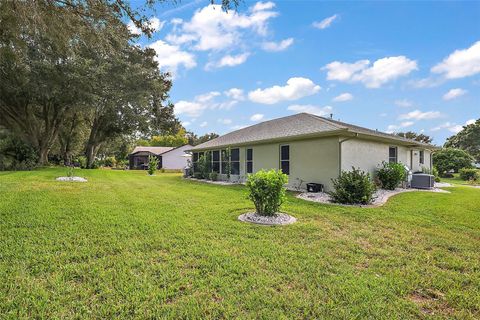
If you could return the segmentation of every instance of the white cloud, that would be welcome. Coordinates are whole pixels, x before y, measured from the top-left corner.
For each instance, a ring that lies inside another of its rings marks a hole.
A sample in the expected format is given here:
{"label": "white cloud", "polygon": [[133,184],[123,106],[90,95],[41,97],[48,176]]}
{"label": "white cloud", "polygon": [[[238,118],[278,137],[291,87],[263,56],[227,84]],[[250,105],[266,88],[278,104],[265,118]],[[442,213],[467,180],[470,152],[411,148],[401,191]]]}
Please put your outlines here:
{"label": "white cloud", "polygon": [[230,55],[226,55],[223,57],[217,62],[209,62],[205,67],[206,71],[214,68],[231,67],[236,66],[242,64],[246,61],[250,54],[248,53],[244,53],[234,56]]}
{"label": "white cloud", "polygon": [[332,100],[335,102],[343,102],[348,101],[353,99],[353,95],[349,93],[343,93],[337,96]]}
{"label": "white cloud", "polygon": [[474,75],[480,72],[480,41],[478,41],[470,47],[466,49],[457,50],[452,53],[447,57],[440,63],[434,66],[431,70],[433,73],[442,74],[445,78],[450,79],[454,79],[466,77]]}
{"label": "white cloud", "polygon": [[407,83],[411,86],[418,89],[423,88],[431,88],[436,87],[444,83],[446,81],[445,80],[440,78],[426,77],[428,78],[417,79],[411,80]]}
{"label": "white cloud", "polygon": [[300,99],[300,98],[312,95],[318,92],[322,88],[317,85],[311,80],[307,78],[297,77],[293,77],[295,78],[290,78],[285,86],[279,86],[277,85],[269,88],[263,89],[257,89],[253,91],[249,92],[248,96],[251,101],[264,104],[274,104],[283,101],[290,101]]}
{"label": "white cloud", "polygon": [[466,90],[459,88],[449,90],[446,94],[443,95],[443,100],[451,100],[461,96],[467,93],[467,90]]}
{"label": "white cloud", "polygon": [[463,130],[463,127],[471,124],[475,123],[476,120],[474,119],[469,119],[471,120],[467,120],[464,125],[459,125],[455,123],[447,122],[444,123],[438,126],[431,129],[431,131],[438,131],[444,129],[446,129],[451,132],[456,134],[457,133]]}
{"label": "white cloud", "polygon": [[387,133],[392,133],[399,129],[400,129],[412,126],[415,123],[412,121],[404,121],[406,122],[402,122],[398,125],[389,125],[387,128]]}
{"label": "white cloud", "polygon": [[237,125],[230,127],[230,128],[234,130],[238,130],[248,127],[248,125]]}
{"label": "white cloud", "polygon": [[209,124],[205,121],[201,123],[200,126],[201,127],[205,127]]}
{"label": "white cloud", "polygon": [[336,13],[335,15],[328,17],[319,22],[314,22],[313,25],[316,28],[321,29],[325,29],[331,26],[332,22],[338,18],[338,16]]}
{"label": "white cloud", "polygon": [[210,110],[229,109],[239,102],[235,100],[229,100],[220,102],[216,101],[217,97],[221,96],[221,93],[217,91],[211,91],[194,97],[193,101],[188,101],[182,100],[175,103],[175,114],[179,115],[183,114],[192,117],[197,117],[201,115],[205,110]]}
{"label": "white cloud", "polygon": [[[149,28],[151,28],[153,32],[157,32],[161,30],[162,29],[165,22],[156,17],[153,17],[148,20],[147,24]],[[142,30],[135,25],[131,20],[127,25],[128,28],[131,33],[135,35],[139,35],[142,34]]]}
{"label": "white cloud", "polygon": [[326,65],[323,69],[328,70],[327,75],[327,80],[334,80],[346,82],[358,82],[362,83],[369,88],[378,88],[388,82],[407,75],[413,71],[418,69],[416,61],[411,60],[404,56],[396,56],[392,57],[387,57],[376,60],[372,65],[369,60],[362,60],[352,63],[348,63],[335,61]]}
{"label": "white cloud", "polygon": [[399,117],[400,120],[427,120],[432,119],[439,118],[443,116],[440,112],[436,111],[431,111],[423,112],[419,110],[415,110],[405,114],[401,114]]}
{"label": "white cloud", "polygon": [[286,109],[288,110],[300,113],[304,112],[314,114],[320,116],[326,116],[332,113],[333,108],[330,106],[320,107],[313,105],[300,105],[296,104],[298,105],[291,105]]}
{"label": "white cloud", "polygon": [[293,44],[294,40],[293,38],[288,38],[278,42],[264,42],[262,45],[263,50],[273,52],[277,52],[285,50]]}
{"label": "white cloud", "polygon": [[196,66],[195,56],[192,54],[182,50],[177,46],[168,44],[161,40],[159,40],[149,45],[149,47],[154,49],[156,53],[155,60],[159,63],[159,68],[165,71],[170,71],[176,73],[179,66],[183,66],[184,68],[188,69],[192,68]]}
{"label": "white cloud", "polygon": [[228,90],[223,93],[228,97],[232,99],[241,101],[245,99],[243,90],[238,88],[232,88]]}
{"label": "white cloud", "polygon": [[222,124],[223,124],[227,125],[232,123],[232,120],[230,119],[225,119],[219,118],[217,121]]}
{"label": "white cloud", "polygon": [[250,120],[255,122],[258,121],[262,120],[264,117],[264,115],[262,114],[255,114],[251,116],[250,119]]}
{"label": "white cloud", "polygon": [[187,121],[183,122],[182,121],[182,125],[185,127],[187,127],[191,125],[191,122]]}
{"label": "white cloud", "polygon": [[196,11],[190,21],[177,21],[177,27],[172,34],[168,35],[166,39],[175,44],[181,44],[190,43],[195,50],[203,51],[212,50],[224,50],[242,43],[243,35],[243,31],[251,31],[258,35],[263,36],[267,35],[268,26],[268,22],[271,18],[275,17],[279,14],[271,9],[276,5],[272,2],[258,2],[245,14],[241,14],[234,10],[224,11],[220,5],[209,5]]}
{"label": "white cloud", "polygon": [[406,108],[411,107],[413,106],[413,102],[410,101],[406,99],[401,99],[403,100],[395,100],[394,102],[396,106],[397,104],[397,106]]}

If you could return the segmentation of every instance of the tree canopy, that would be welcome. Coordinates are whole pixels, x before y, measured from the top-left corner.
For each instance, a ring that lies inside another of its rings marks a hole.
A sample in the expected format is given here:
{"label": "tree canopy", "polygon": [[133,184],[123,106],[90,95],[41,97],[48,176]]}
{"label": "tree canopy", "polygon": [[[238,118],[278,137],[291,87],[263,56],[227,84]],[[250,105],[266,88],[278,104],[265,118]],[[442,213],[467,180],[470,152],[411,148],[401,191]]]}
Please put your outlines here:
{"label": "tree canopy", "polygon": [[428,144],[432,142],[433,140],[431,137],[422,133],[418,133],[410,131],[406,131],[408,132],[399,132],[395,135],[420,142],[426,143]]}
{"label": "tree canopy", "polygon": [[480,119],[477,119],[474,123],[464,126],[460,132],[455,135],[448,138],[445,144],[445,147],[452,148],[458,148],[466,151],[475,158],[476,162],[480,163]]}
{"label": "tree canopy", "polygon": [[437,152],[433,153],[433,163],[436,168],[441,175],[451,170],[457,172],[463,168],[471,168],[473,159],[470,155],[463,150],[459,149],[449,148],[445,148]]}

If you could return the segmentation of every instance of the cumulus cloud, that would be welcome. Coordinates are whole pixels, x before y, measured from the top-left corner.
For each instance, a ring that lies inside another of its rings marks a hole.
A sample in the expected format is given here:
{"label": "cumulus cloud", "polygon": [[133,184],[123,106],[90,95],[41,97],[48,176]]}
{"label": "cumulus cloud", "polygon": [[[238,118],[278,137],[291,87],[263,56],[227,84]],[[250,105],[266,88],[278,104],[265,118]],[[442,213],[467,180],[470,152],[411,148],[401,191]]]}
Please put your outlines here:
{"label": "cumulus cloud", "polygon": [[225,95],[230,98],[236,100],[240,101],[245,99],[243,90],[238,88],[232,88],[224,92]]}
{"label": "cumulus cloud", "polygon": [[412,121],[404,121],[406,122],[402,122],[398,125],[389,125],[387,128],[387,133],[392,133],[396,131],[397,130],[408,127],[412,126],[415,123]]}
{"label": "cumulus cloud", "polygon": [[264,116],[263,114],[255,114],[251,116],[250,119],[252,121],[256,122],[261,120],[265,117]]}
{"label": "cumulus cloud", "polygon": [[320,29],[325,29],[329,27],[333,22],[335,20],[339,17],[338,16],[336,13],[335,15],[328,17],[319,22],[315,22],[313,23],[313,27]]}
{"label": "cumulus cloud", "polygon": [[413,102],[410,101],[406,99],[402,99],[400,100],[396,100],[394,101],[395,105],[399,106],[400,107],[405,107],[403,108],[411,107],[413,106]]}
{"label": "cumulus cloud", "polygon": [[294,40],[293,38],[288,38],[278,42],[264,42],[262,45],[263,50],[271,52],[277,52],[285,50],[293,44]]}
{"label": "cumulus cloud", "polygon": [[261,36],[266,36],[268,29],[268,21],[279,14],[273,10],[275,4],[272,2],[258,2],[244,14],[231,10],[225,12],[220,5],[209,5],[196,11],[190,21],[177,21],[176,28],[173,33],[168,35],[166,39],[170,42],[176,44],[191,44],[193,49],[201,51],[214,50],[225,50],[241,43],[243,38],[243,32],[250,31]]}
{"label": "cumulus cloud", "polygon": [[285,86],[280,86],[276,85],[272,87],[264,89],[257,89],[253,91],[249,92],[248,96],[250,100],[257,103],[268,104],[274,104],[283,101],[290,101],[300,99],[300,98],[312,95],[318,92],[322,88],[318,85],[317,85],[311,80],[307,78],[297,77],[293,77],[295,78],[290,78]]}
{"label": "cumulus cloud", "polygon": [[442,117],[443,116],[440,112],[436,111],[431,111],[423,112],[419,110],[415,110],[405,114],[401,114],[399,117],[400,120],[428,120]]}
{"label": "cumulus cloud", "polygon": [[174,109],[176,115],[184,115],[192,117],[197,117],[201,115],[205,110],[229,109],[239,102],[235,100],[217,101],[217,97],[221,96],[221,93],[217,91],[212,91],[197,96],[191,101],[182,100],[175,103],[175,107]]}
{"label": "cumulus cloud", "polygon": [[431,70],[434,73],[440,74],[444,77],[448,79],[454,79],[466,77],[474,75],[480,73],[480,41],[478,41],[470,47],[465,49],[456,50],[447,57],[441,62],[433,67]]}
{"label": "cumulus cloud", "polygon": [[288,106],[287,110],[293,111],[297,113],[301,113],[304,112],[314,114],[320,116],[326,116],[332,113],[333,108],[331,106],[327,106],[321,107],[313,105],[303,105],[295,104],[297,105],[292,105]]}
{"label": "cumulus cloud", "polygon": [[196,61],[194,55],[188,52],[181,50],[179,46],[169,44],[161,40],[159,40],[149,45],[149,47],[155,50],[156,54],[155,59],[159,64],[159,68],[165,71],[170,71],[176,73],[179,66],[183,66],[184,68],[188,69],[192,68],[196,66]]}
{"label": "cumulus cloud", "polygon": [[343,93],[337,96],[332,100],[335,102],[342,102],[349,101],[353,99],[353,95],[349,93]]}
{"label": "cumulus cloud", "polygon": [[471,120],[467,120],[464,125],[456,124],[457,123],[446,122],[438,126],[431,129],[431,131],[437,131],[445,129],[455,134],[463,130],[464,126],[466,126],[475,123],[475,119],[469,119]]}
{"label": "cumulus cloud", "polygon": [[[160,31],[163,27],[164,23],[164,21],[162,21],[158,18],[157,17],[153,17],[149,19],[147,23],[147,27],[149,27],[154,32]],[[131,33],[135,35],[139,35],[142,34],[142,30],[135,25],[131,20],[127,25],[128,28]]]}
{"label": "cumulus cloud", "polygon": [[443,96],[443,100],[451,100],[461,96],[467,93],[467,90],[465,90],[460,88],[450,89],[447,93],[446,92]]}
{"label": "cumulus cloud", "polygon": [[223,124],[227,125],[232,123],[232,120],[230,119],[225,119],[219,118],[217,121],[222,124]]}
{"label": "cumulus cloud", "polygon": [[210,70],[214,68],[231,67],[236,66],[242,64],[246,61],[249,56],[249,53],[242,53],[242,54],[231,56],[233,55],[226,55],[216,62],[209,62],[205,67],[206,70]]}
{"label": "cumulus cloud", "polygon": [[345,82],[358,82],[362,83],[369,88],[378,88],[388,82],[407,75],[413,71],[418,69],[416,61],[411,60],[404,56],[396,56],[392,57],[387,57],[376,60],[372,65],[369,60],[360,60],[353,63],[350,63],[335,61],[326,65],[323,69],[327,70],[327,79]]}

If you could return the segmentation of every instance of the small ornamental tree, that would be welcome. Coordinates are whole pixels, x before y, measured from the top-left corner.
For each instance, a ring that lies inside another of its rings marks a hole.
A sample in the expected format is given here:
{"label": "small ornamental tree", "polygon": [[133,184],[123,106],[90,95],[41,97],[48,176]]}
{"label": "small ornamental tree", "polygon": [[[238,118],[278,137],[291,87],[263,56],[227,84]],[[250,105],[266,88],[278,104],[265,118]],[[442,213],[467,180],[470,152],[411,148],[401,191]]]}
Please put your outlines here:
{"label": "small ornamental tree", "polygon": [[158,160],[156,156],[149,156],[148,170],[148,174],[150,175],[154,175],[158,167]]}
{"label": "small ornamental tree", "polygon": [[285,184],[288,183],[288,176],[280,171],[282,170],[275,170],[273,169],[268,171],[262,170],[248,176],[246,183],[248,190],[248,198],[253,201],[258,215],[268,216],[272,216],[279,211],[279,209],[285,199]]}
{"label": "small ornamental tree", "polygon": [[451,148],[445,148],[437,152],[433,153],[433,162],[434,166],[438,169],[440,175],[442,176],[449,171],[452,170],[456,172],[463,168],[472,168],[473,158],[466,152],[464,150]]}
{"label": "small ornamental tree", "polygon": [[208,153],[207,155],[203,155],[199,157],[197,164],[197,175],[196,177],[201,179],[205,179],[209,177],[209,172],[210,165],[208,161]]}
{"label": "small ornamental tree", "polygon": [[352,167],[352,171],[342,171],[340,175],[337,179],[332,179],[334,190],[328,193],[332,197],[333,202],[345,204],[368,204],[372,202],[376,188],[369,173],[360,170]]}
{"label": "small ornamental tree", "polygon": [[403,165],[399,163],[388,163],[384,161],[379,169],[376,170],[377,177],[381,183],[382,188],[389,190],[394,190],[400,183],[406,179],[406,171]]}

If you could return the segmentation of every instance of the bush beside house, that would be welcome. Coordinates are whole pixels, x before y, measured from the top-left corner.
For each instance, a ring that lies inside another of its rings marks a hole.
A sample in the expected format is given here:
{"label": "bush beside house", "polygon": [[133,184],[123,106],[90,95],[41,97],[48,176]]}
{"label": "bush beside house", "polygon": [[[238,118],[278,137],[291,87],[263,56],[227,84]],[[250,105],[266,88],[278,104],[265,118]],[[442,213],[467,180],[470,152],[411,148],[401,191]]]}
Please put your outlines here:
{"label": "bush beside house", "polygon": [[459,170],[459,172],[460,178],[465,181],[478,181],[480,176],[478,170],[473,168],[463,168]]}
{"label": "bush beside house", "polygon": [[400,183],[406,179],[406,171],[403,165],[399,163],[392,163],[382,162],[381,166],[376,173],[377,177],[380,182],[383,189],[394,190],[398,187]]}
{"label": "bush beside house", "polygon": [[352,167],[352,171],[342,171],[338,179],[332,179],[334,190],[328,193],[332,199],[333,202],[345,204],[370,204],[373,200],[374,195],[376,188],[369,173]]}

